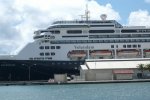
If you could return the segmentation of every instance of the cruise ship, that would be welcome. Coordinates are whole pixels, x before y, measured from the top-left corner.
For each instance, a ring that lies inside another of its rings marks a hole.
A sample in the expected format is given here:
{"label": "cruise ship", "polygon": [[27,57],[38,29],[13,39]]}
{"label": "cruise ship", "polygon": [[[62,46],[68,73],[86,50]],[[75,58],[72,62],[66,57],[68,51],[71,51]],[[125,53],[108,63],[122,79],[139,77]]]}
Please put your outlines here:
{"label": "cruise ship", "polygon": [[115,20],[107,20],[107,15],[103,14],[100,16],[101,20],[89,20],[89,11],[86,9],[84,19],[80,20],[64,21],[65,20],[53,22],[48,28],[40,30],[34,32],[33,42],[28,44],[16,55],[0,56],[0,81],[36,80],[47,80],[54,77],[54,74],[60,74],[67,73],[68,76],[75,75],[79,75],[80,65],[84,63],[86,59],[123,59],[128,58],[126,59],[133,58],[150,58],[150,28],[143,26],[123,26]]}

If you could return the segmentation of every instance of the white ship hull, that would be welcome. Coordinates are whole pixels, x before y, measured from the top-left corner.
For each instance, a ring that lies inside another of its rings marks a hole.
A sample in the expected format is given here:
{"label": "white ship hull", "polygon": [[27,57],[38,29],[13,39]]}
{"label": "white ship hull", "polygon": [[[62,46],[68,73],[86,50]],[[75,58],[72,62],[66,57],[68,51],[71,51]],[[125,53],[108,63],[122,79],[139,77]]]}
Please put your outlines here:
{"label": "white ship hull", "polygon": [[[89,16],[88,15],[88,10],[86,13],[86,20],[64,21],[58,21],[54,22],[51,26],[45,29],[36,31],[34,33],[34,41],[26,45],[17,55],[11,56],[0,56],[0,80],[28,80],[29,71],[31,71],[32,80],[39,80],[51,78],[56,73],[67,73],[68,75],[75,74],[79,74],[79,69],[81,64],[87,59],[117,59],[128,58],[126,59],[135,58],[150,58],[150,51],[149,53],[150,48],[149,43],[150,45],[150,28],[145,27],[141,26],[127,27],[123,26],[114,20],[106,20],[106,16],[102,15],[102,20],[88,20]],[[120,50],[129,50],[127,51],[118,51]]]}

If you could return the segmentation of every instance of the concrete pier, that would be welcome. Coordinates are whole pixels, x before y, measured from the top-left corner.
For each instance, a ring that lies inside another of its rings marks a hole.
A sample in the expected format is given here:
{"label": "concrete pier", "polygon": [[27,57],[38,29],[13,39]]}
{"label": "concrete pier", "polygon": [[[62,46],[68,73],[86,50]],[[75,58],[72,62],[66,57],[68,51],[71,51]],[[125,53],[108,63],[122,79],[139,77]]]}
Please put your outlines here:
{"label": "concrete pier", "polygon": [[110,80],[96,81],[69,81],[64,83],[62,82],[63,83],[59,82],[55,82],[41,81],[6,81],[8,82],[4,81],[6,82],[0,82],[0,86],[4,86],[15,85],[62,85],[77,84],[99,84],[114,83],[130,83],[145,82],[150,82],[150,79],[137,79],[133,80]]}

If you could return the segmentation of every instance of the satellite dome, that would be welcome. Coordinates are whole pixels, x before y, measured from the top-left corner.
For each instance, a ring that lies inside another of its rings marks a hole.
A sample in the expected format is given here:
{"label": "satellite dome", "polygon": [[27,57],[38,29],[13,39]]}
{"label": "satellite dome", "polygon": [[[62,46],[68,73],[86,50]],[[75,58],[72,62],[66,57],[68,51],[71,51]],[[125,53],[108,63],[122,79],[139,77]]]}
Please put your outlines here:
{"label": "satellite dome", "polygon": [[106,20],[107,16],[106,14],[103,14],[100,16],[103,21]]}

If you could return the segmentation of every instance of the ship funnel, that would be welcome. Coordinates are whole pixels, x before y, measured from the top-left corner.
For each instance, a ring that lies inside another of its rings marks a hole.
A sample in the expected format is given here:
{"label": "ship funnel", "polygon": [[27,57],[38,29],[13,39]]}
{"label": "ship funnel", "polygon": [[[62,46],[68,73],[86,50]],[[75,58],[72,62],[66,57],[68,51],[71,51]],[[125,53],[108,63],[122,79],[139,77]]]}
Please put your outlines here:
{"label": "ship funnel", "polygon": [[105,14],[103,14],[99,17],[101,17],[101,20],[105,21],[107,17],[107,15]]}

